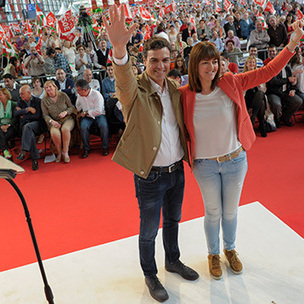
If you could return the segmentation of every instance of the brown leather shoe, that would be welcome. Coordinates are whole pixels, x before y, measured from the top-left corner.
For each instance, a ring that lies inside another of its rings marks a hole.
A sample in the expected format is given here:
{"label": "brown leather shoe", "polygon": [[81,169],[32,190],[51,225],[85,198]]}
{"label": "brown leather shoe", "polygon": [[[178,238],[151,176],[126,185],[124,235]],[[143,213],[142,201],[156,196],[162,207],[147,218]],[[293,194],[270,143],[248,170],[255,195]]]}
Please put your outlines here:
{"label": "brown leather shoe", "polygon": [[241,274],[243,271],[243,266],[237,255],[239,254],[233,249],[234,250],[228,250],[224,249],[224,253],[229,263],[231,269],[233,273],[237,274]]}
{"label": "brown leather shoe", "polygon": [[220,256],[218,255],[210,255],[209,253],[208,257],[209,267],[210,276],[214,279],[216,280],[220,280],[222,277],[222,271],[220,263]]}

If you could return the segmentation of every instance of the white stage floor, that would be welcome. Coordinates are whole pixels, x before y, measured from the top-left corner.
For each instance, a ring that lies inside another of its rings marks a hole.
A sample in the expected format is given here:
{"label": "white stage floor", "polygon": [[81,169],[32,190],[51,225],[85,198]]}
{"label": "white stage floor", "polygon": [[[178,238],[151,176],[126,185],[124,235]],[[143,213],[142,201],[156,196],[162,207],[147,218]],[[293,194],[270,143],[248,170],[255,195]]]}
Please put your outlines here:
{"label": "white stage floor", "polygon": [[[202,218],[180,224],[180,237],[181,261],[194,268],[200,275],[199,281],[191,282],[185,281],[175,274],[167,273],[164,269],[164,258],[160,232],[157,241],[157,262],[159,270],[159,277],[170,295],[167,304],[274,304],[299,304],[304,303],[304,240],[259,203],[253,203],[239,208],[239,222],[238,229],[237,250],[244,265],[244,272],[240,275],[234,275],[226,266],[226,261],[222,253],[222,260],[224,275],[222,280],[216,281],[210,278],[208,273],[207,252]],[[43,261],[49,283],[53,291],[55,304],[137,304],[156,303],[150,296],[144,282],[143,276],[139,265],[137,245],[137,236],[136,236]],[[0,304],[40,304],[48,303],[45,298],[43,284],[37,263],[0,273]]]}

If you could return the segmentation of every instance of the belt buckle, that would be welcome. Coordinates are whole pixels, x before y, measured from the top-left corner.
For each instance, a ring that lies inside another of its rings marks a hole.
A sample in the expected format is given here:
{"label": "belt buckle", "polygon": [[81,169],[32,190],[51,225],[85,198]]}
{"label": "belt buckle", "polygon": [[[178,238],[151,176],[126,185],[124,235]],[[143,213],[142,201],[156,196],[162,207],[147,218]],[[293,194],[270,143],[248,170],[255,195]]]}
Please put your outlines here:
{"label": "belt buckle", "polygon": [[169,166],[168,169],[168,173],[171,173],[172,172],[174,167],[175,167],[175,164],[173,164]]}
{"label": "belt buckle", "polygon": [[221,162],[220,158],[223,156],[218,156],[217,158],[216,156],[216,160],[219,164]]}

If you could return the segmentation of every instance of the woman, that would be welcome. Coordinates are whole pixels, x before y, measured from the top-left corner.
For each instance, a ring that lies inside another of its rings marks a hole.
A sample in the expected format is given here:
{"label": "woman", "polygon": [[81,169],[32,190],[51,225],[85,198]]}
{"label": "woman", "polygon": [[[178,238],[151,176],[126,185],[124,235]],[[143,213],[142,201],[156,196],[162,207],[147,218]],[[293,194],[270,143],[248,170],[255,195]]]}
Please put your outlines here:
{"label": "woman", "polygon": [[66,57],[70,65],[74,66],[75,64],[76,57],[75,50],[72,46],[72,42],[67,40],[65,40],[63,44],[62,52]]}
{"label": "woman", "polygon": [[62,156],[64,161],[67,163],[71,161],[70,160],[68,153],[71,135],[71,132],[74,127],[74,120],[71,115],[75,109],[71,102],[69,98],[64,92],[60,92],[54,82],[50,80],[45,82],[44,88],[47,95],[42,99],[41,106],[44,118],[47,124],[50,131],[51,138],[54,144],[57,151],[57,155],[56,162],[60,162]]}
{"label": "woman", "polygon": [[12,156],[8,149],[8,141],[16,136],[18,132],[18,119],[12,116],[17,103],[11,100],[11,95],[7,88],[0,88],[0,150],[2,151],[5,158],[10,159]]}
{"label": "woman", "polygon": [[250,149],[255,139],[253,128],[246,107],[243,92],[269,80],[281,71],[293,54],[294,49],[304,33],[302,29],[304,22],[298,21],[294,23],[295,36],[283,50],[265,67],[245,73],[237,74],[227,73],[220,77],[220,55],[214,45],[208,42],[202,42],[195,45],[191,51],[189,65],[189,85],[179,88],[181,95],[181,100],[183,105],[185,125],[189,134],[190,148],[190,163],[200,188],[205,206],[205,217],[204,224],[209,253],[208,258],[210,276],[215,279],[222,279],[222,272],[220,262],[219,233],[221,220],[223,230],[224,252],[232,271],[237,274],[242,272],[243,266],[235,250],[235,245],[238,207],[243,183],[247,170],[247,160],[245,151]]}
{"label": "woman", "polygon": [[86,53],[84,44],[83,46],[82,44],[78,45],[76,49],[77,49],[78,53],[76,56],[75,62],[76,70],[78,71],[78,75],[77,80],[82,79],[83,79],[83,73],[85,69],[92,69],[92,62],[90,56]]}
{"label": "woman", "polygon": [[291,36],[294,31],[293,27],[292,26],[292,25],[295,20],[295,18],[293,14],[292,13],[288,13],[284,22],[284,26],[285,25],[288,37],[288,43],[289,41]]}
{"label": "woman", "polygon": [[177,32],[174,25],[170,25],[170,32],[169,30],[168,35],[170,42],[171,42],[175,43],[177,39]]}
{"label": "woman", "polygon": [[32,81],[32,88],[31,92],[33,96],[38,98],[42,100],[45,95],[45,91],[43,87],[42,86],[42,82],[40,78],[34,77]]}
{"label": "woman", "polygon": [[9,60],[9,62],[7,66],[6,66],[4,70],[3,75],[7,74],[11,74],[14,78],[17,78],[18,74],[17,69],[18,71],[18,65],[17,67],[18,61],[16,57],[11,57]]}
{"label": "woman", "polygon": [[178,55],[175,60],[174,67],[176,69],[180,71],[182,76],[185,75],[189,74],[188,73],[185,60],[183,56],[182,55]]}
{"label": "woman", "polygon": [[[252,111],[251,116],[251,122],[254,127],[256,117],[258,118],[259,124],[259,130],[262,137],[267,137],[265,117],[265,107],[266,101],[265,97],[266,87],[264,83],[263,83],[253,88],[249,89],[245,92],[245,98],[247,109]],[[243,72],[251,71],[257,69],[257,62],[255,56],[250,56],[246,59]]]}

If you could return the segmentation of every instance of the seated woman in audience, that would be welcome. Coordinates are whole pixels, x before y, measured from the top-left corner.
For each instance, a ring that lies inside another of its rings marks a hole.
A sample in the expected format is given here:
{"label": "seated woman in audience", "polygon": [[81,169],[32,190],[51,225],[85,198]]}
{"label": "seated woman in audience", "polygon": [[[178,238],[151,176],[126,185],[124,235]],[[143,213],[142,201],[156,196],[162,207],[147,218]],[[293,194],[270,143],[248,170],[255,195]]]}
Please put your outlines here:
{"label": "seated woman in audience", "polygon": [[[266,101],[265,97],[266,87],[265,82],[253,88],[249,89],[245,92],[245,99],[247,108],[251,113],[251,121],[253,126],[255,123],[255,119],[257,118],[259,122],[259,130],[262,137],[267,137],[265,117],[265,107]],[[250,56],[246,59],[243,72],[252,71],[257,68],[256,60],[256,56]]]}
{"label": "seated woman in audience", "polygon": [[3,75],[7,74],[11,74],[14,78],[17,78],[18,74],[17,72],[18,68],[17,65],[18,61],[16,57],[11,57],[9,60],[9,62],[7,66],[6,66],[4,70]]}
{"label": "seated woman in audience", "polygon": [[175,60],[174,68],[180,71],[182,76],[185,75],[189,74],[188,73],[185,60],[183,56],[182,55],[178,55]]}
{"label": "seated woman in audience", "polygon": [[56,162],[60,162],[62,156],[64,161],[67,163],[71,161],[68,154],[71,136],[71,132],[74,127],[75,122],[71,115],[75,109],[70,100],[68,96],[63,92],[59,92],[55,82],[50,80],[45,83],[44,87],[46,95],[42,100],[41,105],[43,116],[47,124],[50,131],[51,138],[54,144],[57,151],[57,155]]}
{"label": "seated woman in audience", "polygon": [[0,150],[2,151],[5,158],[11,158],[12,156],[8,149],[8,141],[12,139],[17,135],[18,131],[18,118],[12,116],[17,103],[11,100],[11,95],[7,88],[0,88]]}
{"label": "seated woman in audience", "polygon": [[42,82],[40,78],[34,77],[32,80],[32,88],[31,92],[33,96],[38,98],[41,99],[45,96],[45,91],[43,87],[42,86]]}

